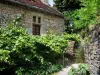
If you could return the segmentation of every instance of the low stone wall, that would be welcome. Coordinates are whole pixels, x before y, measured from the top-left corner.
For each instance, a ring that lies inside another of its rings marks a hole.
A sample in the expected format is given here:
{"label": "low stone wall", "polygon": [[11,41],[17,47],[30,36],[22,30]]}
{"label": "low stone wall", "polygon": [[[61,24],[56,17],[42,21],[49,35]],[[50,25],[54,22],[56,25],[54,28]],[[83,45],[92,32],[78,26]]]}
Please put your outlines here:
{"label": "low stone wall", "polygon": [[90,68],[90,71],[91,75],[100,75],[100,25],[96,25],[87,35],[88,39],[88,41],[89,42],[85,43],[84,51],[85,59],[86,63],[88,63]]}

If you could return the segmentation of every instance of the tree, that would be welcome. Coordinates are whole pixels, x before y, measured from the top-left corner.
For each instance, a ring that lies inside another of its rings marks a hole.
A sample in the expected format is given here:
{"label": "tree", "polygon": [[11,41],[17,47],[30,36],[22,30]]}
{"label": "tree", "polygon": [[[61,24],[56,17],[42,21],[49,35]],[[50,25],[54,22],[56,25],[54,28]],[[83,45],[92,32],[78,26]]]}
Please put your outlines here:
{"label": "tree", "polygon": [[81,4],[80,0],[54,0],[55,4],[55,5],[59,11],[63,12],[64,11],[69,10],[73,10],[81,8],[80,7],[80,2]]}
{"label": "tree", "polygon": [[[76,8],[76,10],[66,10],[69,9],[65,7],[68,5],[68,0],[62,0],[64,1],[59,0],[59,1],[55,0],[55,4],[58,9],[59,10],[63,11],[65,19],[66,31],[68,33],[78,33],[84,30],[85,29],[86,30],[87,29],[88,31],[88,25],[93,24],[97,24],[97,15],[99,15],[99,11],[100,5],[99,7],[100,0],[91,0],[93,1],[89,0],[80,0],[80,5],[85,7],[82,7],[79,9]],[[60,6],[61,5],[61,8],[63,6],[64,9],[61,9]],[[77,3],[78,1],[78,0],[75,2]],[[58,2],[62,2],[60,3]],[[61,4],[62,3],[62,5]]]}

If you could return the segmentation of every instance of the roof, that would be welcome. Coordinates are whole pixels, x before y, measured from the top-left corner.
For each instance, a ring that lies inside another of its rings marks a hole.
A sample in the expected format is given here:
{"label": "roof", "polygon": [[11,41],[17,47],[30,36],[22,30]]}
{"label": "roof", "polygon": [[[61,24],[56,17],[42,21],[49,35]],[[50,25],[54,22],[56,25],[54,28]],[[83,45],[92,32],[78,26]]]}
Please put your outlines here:
{"label": "roof", "polygon": [[[10,2],[11,3],[20,5],[28,7],[33,9],[37,9],[43,12],[45,12],[49,14],[58,16],[63,18],[63,14],[57,10],[53,8],[48,5],[44,4],[41,0],[4,0],[5,3],[6,2]],[[0,2],[3,1],[3,0],[0,0]]]}

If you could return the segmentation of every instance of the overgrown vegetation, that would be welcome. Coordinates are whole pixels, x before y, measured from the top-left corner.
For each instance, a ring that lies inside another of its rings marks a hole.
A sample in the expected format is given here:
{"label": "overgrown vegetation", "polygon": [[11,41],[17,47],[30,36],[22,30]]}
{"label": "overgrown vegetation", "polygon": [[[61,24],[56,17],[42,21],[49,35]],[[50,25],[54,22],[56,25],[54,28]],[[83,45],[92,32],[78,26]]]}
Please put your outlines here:
{"label": "overgrown vegetation", "polygon": [[[84,62],[84,53],[79,44],[80,44],[80,38],[83,37],[84,39],[85,34],[88,30],[89,25],[91,25],[99,23],[100,13],[99,15],[100,10],[99,12],[100,5],[99,7],[100,1],[100,0],[78,0],[75,1],[71,0],[55,0],[57,8],[64,13],[65,19],[66,30],[65,30],[67,33],[60,36],[56,35],[54,35],[48,34],[50,35],[37,36],[29,35],[26,30],[22,27],[21,27],[19,22],[21,18],[19,17],[15,20],[13,24],[12,23],[9,25],[5,27],[1,27],[0,30],[0,73],[1,75],[5,73],[7,73],[11,75],[46,75],[57,72],[58,71],[62,68],[62,65],[57,63],[60,57],[62,57],[66,50],[65,48],[68,47],[67,41],[68,42],[69,40],[73,40],[76,42],[76,46],[77,48],[79,47],[81,49],[77,49],[76,52],[75,57],[76,55],[76,61],[79,62]],[[80,64],[78,69],[73,68],[70,70],[69,75],[89,75],[87,65]],[[75,5],[77,5],[78,6],[74,8]],[[8,73],[8,71],[11,71],[11,73]],[[73,6],[73,7],[70,6],[74,5]],[[79,7],[82,6],[84,7]],[[67,9],[65,8],[68,7]],[[81,35],[83,36],[80,36]],[[86,40],[87,42],[87,39]]]}
{"label": "overgrown vegetation", "polygon": [[72,68],[70,70],[68,75],[90,75],[89,70],[89,68],[87,64],[79,64],[78,68],[76,68],[72,66]]}
{"label": "overgrown vegetation", "polygon": [[78,63],[84,63],[85,62],[84,49],[81,45],[79,48],[75,50],[75,62]]}
{"label": "overgrown vegetation", "polygon": [[65,43],[66,41],[67,43],[67,41],[63,39],[58,36],[52,35],[47,35],[39,37],[40,36],[34,36],[28,35],[26,31],[21,27],[13,25],[11,25],[9,26],[0,28],[0,71],[2,72],[6,70],[11,70],[13,68],[14,73],[16,73],[18,75],[29,75],[27,74],[32,75],[36,75],[34,74],[43,75],[48,75],[48,74],[59,70],[60,68],[61,70],[61,66],[57,64],[56,66],[56,64],[58,57],[59,57],[63,54],[65,46],[66,47],[67,47]]}
{"label": "overgrown vegetation", "polygon": [[[81,40],[84,40],[85,42],[87,41],[89,37],[87,36],[86,35],[86,34],[91,28],[100,23],[100,13],[99,15],[100,11],[100,7],[99,3],[100,5],[100,0],[54,0],[55,4],[55,5],[59,11],[60,10],[64,15],[65,21],[65,25],[66,27],[65,32],[72,35],[73,33],[77,35],[77,34],[81,36]],[[76,55],[76,61],[79,62],[83,61],[84,60],[83,56],[84,52],[82,48],[81,50],[81,44],[80,42],[80,47],[77,49],[76,50],[75,57]],[[77,5],[75,8],[76,3]],[[81,41],[82,43],[84,42],[82,41]]]}
{"label": "overgrown vegetation", "polygon": [[[72,0],[54,0],[56,6],[58,10],[62,11],[64,14],[65,20],[66,30],[64,30],[68,33],[79,33],[80,35],[80,32],[85,30],[86,33],[88,30],[88,26],[90,25],[94,25],[99,23],[100,16],[99,18],[100,14],[99,15],[100,10],[99,12],[100,5],[99,7],[100,0],[91,0],[93,1],[89,0],[74,0],[76,1]],[[80,8],[75,7],[74,6],[75,10],[73,10],[73,6],[78,3],[79,3],[81,3],[77,5],[80,5],[78,7]],[[68,9],[67,6],[72,2],[74,2],[70,5],[72,6],[69,8],[71,10],[66,10]]]}
{"label": "overgrown vegetation", "polygon": [[[1,27],[0,30],[0,74],[4,74],[7,73],[11,75],[42,75],[46,75],[59,71],[62,67],[62,65],[61,64],[57,64],[59,58],[62,57],[65,52],[65,48],[67,48],[68,44],[67,45],[68,40],[75,40],[77,43],[78,44],[80,40],[80,37],[74,34],[73,35],[65,34],[61,35],[63,36],[54,35],[48,34],[50,35],[37,36],[29,35],[25,29],[19,25],[18,24],[20,23],[12,23],[5,27]],[[21,19],[19,18],[13,22],[17,22],[18,19]]]}
{"label": "overgrown vegetation", "polygon": [[59,11],[63,12],[64,11],[68,11],[78,9],[81,7],[81,1],[79,0],[54,0],[55,4],[55,5]]}

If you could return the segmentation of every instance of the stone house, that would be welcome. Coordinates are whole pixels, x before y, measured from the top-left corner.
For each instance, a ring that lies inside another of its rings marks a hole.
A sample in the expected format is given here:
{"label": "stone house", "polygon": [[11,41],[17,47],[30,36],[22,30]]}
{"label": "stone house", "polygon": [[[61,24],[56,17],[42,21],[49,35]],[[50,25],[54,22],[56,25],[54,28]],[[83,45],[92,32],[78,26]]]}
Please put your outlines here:
{"label": "stone house", "polygon": [[48,32],[53,34],[54,33],[58,34],[59,35],[63,33],[64,29],[64,18],[62,14],[58,11],[55,9],[51,7],[50,6],[48,2],[48,0],[0,0],[0,25],[7,25],[9,21],[13,20],[14,18],[15,20],[15,16],[18,14],[24,15],[22,20],[22,24],[26,29],[27,27],[28,32],[31,34],[35,35],[39,35],[46,34]]}

